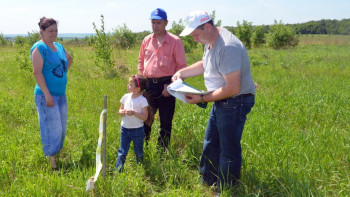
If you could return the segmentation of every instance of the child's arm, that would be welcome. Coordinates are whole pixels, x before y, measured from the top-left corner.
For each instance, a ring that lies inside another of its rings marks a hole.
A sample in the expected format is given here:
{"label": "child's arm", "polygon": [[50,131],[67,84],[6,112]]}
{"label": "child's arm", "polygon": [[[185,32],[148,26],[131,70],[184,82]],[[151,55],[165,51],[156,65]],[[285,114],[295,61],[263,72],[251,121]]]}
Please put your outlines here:
{"label": "child's arm", "polygon": [[148,114],[147,106],[143,108],[142,109],[142,113],[139,113],[133,110],[126,110],[125,114],[126,112],[126,116],[127,115],[129,116],[134,115],[138,118],[144,121],[147,120]]}
{"label": "child's arm", "polygon": [[119,114],[123,116],[127,115],[126,114],[126,110],[124,110],[124,104],[121,104],[119,111]]}

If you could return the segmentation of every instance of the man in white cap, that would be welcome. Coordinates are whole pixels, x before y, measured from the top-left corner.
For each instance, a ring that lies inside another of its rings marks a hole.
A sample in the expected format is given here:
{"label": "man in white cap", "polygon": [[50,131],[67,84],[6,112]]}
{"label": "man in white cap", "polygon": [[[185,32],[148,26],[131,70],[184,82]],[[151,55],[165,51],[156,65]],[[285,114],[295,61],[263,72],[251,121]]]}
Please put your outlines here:
{"label": "man in white cap", "polygon": [[[172,121],[175,109],[175,98],[167,92],[167,87],[171,82],[171,78],[175,72],[187,66],[184,48],[180,38],[166,31],[166,27],[168,23],[167,14],[163,9],[157,8],[152,12],[150,17],[153,33],[144,38],[140,49],[138,61],[138,74],[145,76],[148,80],[148,84],[146,92],[146,97],[154,115],[159,110],[160,124],[160,129],[158,141],[159,148],[167,148],[170,142],[172,127]],[[151,126],[145,124],[144,128],[145,132],[146,144],[150,138]]]}
{"label": "man in white cap", "polygon": [[251,75],[250,64],[248,54],[246,49],[242,42],[225,28],[215,27],[209,14],[204,11],[195,11],[190,13],[186,19],[187,25],[180,36],[184,36],[191,35],[195,41],[205,45],[204,54],[202,60],[197,62],[192,65],[180,70],[172,77],[173,81],[180,77],[183,81],[186,78],[203,74],[207,90],[212,92],[205,95],[186,94],[187,103],[214,102],[206,130],[202,154],[200,164],[200,172],[203,182],[209,185],[218,184],[219,188],[229,185],[237,185],[240,176],[241,166],[241,147],[240,143],[247,114],[250,112],[255,102],[255,86]]}

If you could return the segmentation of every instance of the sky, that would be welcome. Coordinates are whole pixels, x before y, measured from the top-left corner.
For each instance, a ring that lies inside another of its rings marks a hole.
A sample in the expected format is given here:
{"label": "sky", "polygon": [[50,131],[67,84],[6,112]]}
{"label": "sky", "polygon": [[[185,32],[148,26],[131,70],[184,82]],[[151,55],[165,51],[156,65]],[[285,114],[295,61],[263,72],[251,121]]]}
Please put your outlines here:
{"label": "sky", "polygon": [[149,19],[151,12],[157,8],[163,8],[167,13],[169,22],[167,28],[171,30],[171,24],[185,18],[192,10],[204,10],[210,13],[215,10],[216,16],[216,20],[222,20],[222,26],[237,26],[237,22],[241,23],[245,20],[253,25],[270,25],[274,23],[274,20],[281,21],[285,24],[291,24],[307,22],[312,20],[331,19],[342,20],[340,19],[350,18],[350,0],[250,0],[180,0],[176,1],[172,0],[71,0],[0,0],[1,9],[0,16],[0,33],[5,34],[26,34],[33,31],[39,31],[38,22],[42,16],[53,18],[59,22],[58,27],[59,33],[94,33],[93,22],[100,29],[101,24],[100,19],[101,14],[104,15],[105,31],[111,32],[125,23],[132,32],[151,31],[151,23]]}

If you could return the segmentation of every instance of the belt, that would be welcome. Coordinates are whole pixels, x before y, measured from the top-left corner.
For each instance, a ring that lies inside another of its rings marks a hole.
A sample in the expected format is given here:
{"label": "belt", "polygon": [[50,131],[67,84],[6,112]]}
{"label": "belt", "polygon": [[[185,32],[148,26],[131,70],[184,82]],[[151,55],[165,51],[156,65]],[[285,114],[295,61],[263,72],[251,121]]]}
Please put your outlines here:
{"label": "belt", "polygon": [[220,100],[218,101],[227,102],[227,100],[233,98],[231,99],[242,98],[240,97],[244,98],[255,95],[252,93],[246,93],[248,94],[243,94],[228,98]]}
{"label": "belt", "polygon": [[167,81],[172,79],[170,78],[173,76],[164,76],[166,77],[154,78],[147,78],[148,81],[151,82],[155,83]]}
{"label": "belt", "polygon": [[247,94],[243,94],[233,97],[234,98],[243,97],[243,98],[255,95],[253,93],[249,93]]}

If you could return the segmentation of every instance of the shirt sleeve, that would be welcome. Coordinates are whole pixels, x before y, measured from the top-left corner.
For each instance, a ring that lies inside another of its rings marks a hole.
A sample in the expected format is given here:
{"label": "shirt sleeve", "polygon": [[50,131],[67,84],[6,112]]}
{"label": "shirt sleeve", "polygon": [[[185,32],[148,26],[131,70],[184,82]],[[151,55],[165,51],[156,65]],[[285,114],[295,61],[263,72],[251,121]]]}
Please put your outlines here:
{"label": "shirt sleeve", "polygon": [[218,70],[219,68],[219,72],[223,74],[223,75],[228,74],[232,72],[240,70],[242,65],[243,60],[242,59],[242,51],[240,48],[233,46],[225,46],[220,52],[220,60]]}
{"label": "shirt sleeve", "polygon": [[138,69],[142,74],[144,70],[144,62],[145,46],[145,38],[142,42],[140,49],[138,61]]}
{"label": "shirt sleeve", "polygon": [[143,108],[149,106],[149,105],[146,98],[144,97],[142,98],[141,107]]}
{"label": "shirt sleeve", "polygon": [[124,105],[125,103],[126,95],[122,95],[124,96],[120,99],[120,103]]}
{"label": "shirt sleeve", "polygon": [[177,71],[187,66],[185,54],[184,47],[180,39],[177,39],[176,42],[175,48],[175,52],[174,54],[175,56],[176,70]]}

